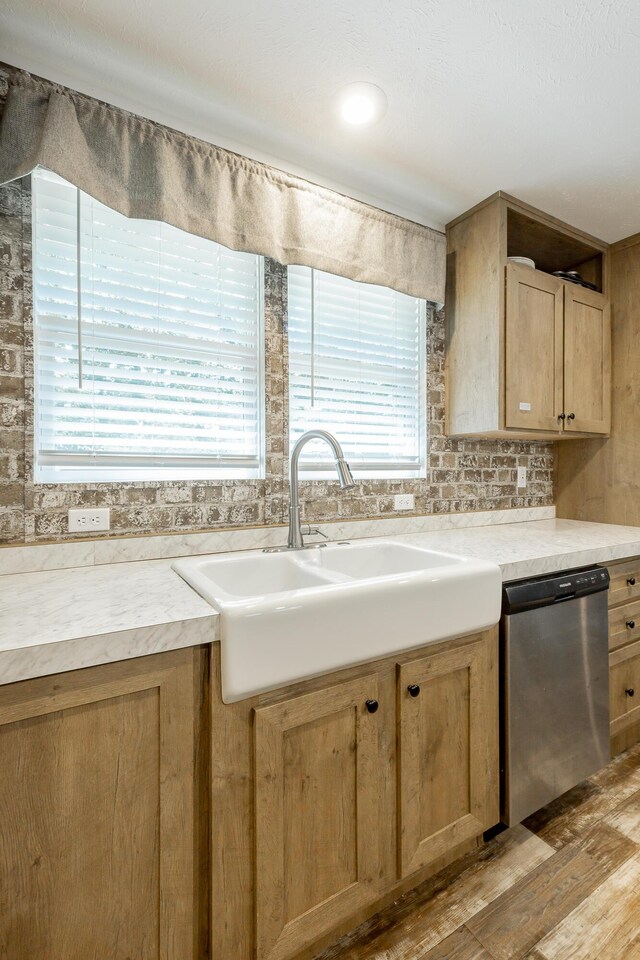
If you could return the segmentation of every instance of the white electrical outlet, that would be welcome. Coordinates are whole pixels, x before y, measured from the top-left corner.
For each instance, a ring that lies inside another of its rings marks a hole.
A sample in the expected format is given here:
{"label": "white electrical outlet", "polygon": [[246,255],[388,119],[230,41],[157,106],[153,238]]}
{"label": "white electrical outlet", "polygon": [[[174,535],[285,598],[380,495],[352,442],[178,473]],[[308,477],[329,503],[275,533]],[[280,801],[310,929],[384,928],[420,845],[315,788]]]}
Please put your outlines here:
{"label": "white electrical outlet", "polygon": [[527,484],[527,467],[517,467],[517,488],[522,489],[526,488]]}
{"label": "white electrical outlet", "polygon": [[110,508],[77,508],[69,509],[68,514],[68,528],[69,532],[90,532],[110,530]]}
{"label": "white electrical outlet", "polygon": [[394,498],[394,509],[397,511],[414,510],[414,495],[410,494],[406,494],[404,495],[396,495]]}

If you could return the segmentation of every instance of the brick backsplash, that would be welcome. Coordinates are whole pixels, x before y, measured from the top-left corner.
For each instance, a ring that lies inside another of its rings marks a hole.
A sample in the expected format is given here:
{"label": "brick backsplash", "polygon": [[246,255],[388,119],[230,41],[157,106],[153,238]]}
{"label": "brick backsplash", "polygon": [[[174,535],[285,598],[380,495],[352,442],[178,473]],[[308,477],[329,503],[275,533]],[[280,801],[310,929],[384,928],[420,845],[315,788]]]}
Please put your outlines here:
{"label": "brick backsplash", "polygon": [[[67,531],[67,510],[78,505],[110,505],[113,528],[104,536],[175,531],[199,531],[213,528],[284,523],[287,515],[288,387],[286,268],[269,259],[265,265],[265,320],[266,471],[265,480],[74,484],[35,484],[33,478],[33,389],[30,183],[27,178],[0,188],[0,544],[74,538]],[[339,493],[336,481],[304,481],[300,487],[304,519],[312,522],[393,515],[395,493],[414,493],[416,514],[443,513],[550,505],[553,501],[553,445],[537,442],[449,439],[444,434],[444,311],[428,310],[427,351],[428,467],[425,479],[361,480],[350,494]],[[516,489],[517,466],[528,467],[527,496],[521,496]],[[0,109],[6,80],[0,71]]]}

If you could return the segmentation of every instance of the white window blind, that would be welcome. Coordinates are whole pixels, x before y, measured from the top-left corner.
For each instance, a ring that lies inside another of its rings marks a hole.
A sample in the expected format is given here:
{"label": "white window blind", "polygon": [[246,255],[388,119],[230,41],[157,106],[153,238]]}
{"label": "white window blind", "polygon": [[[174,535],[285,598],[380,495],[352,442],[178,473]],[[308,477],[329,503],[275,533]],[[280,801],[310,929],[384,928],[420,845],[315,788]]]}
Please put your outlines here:
{"label": "white window blind", "polygon": [[260,476],[262,458],[263,362],[262,309],[262,259],[252,254],[237,253],[162,223],[124,218],[48,171],[38,170],[33,177],[35,350],[36,476],[40,481],[153,479]]}
{"label": "white window blind", "polygon": [[[425,361],[426,349],[426,302],[386,288],[357,282],[304,267],[292,266],[288,271],[290,398],[290,443],[311,427],[320,427],[336,434],[354,471],[368,477],[424,476],[426,439]],[[331,457],[317,444],[305,449],[300,460],[302,469],[320,474],[333,469]]]}

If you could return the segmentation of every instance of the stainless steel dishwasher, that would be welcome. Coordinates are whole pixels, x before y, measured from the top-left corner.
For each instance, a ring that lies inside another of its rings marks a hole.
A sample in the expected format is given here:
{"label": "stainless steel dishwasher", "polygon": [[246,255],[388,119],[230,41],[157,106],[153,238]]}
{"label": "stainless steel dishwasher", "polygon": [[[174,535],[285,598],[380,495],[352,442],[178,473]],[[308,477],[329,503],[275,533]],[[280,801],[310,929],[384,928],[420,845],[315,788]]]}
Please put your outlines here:
{"label": "stainless steel dishwasher", "polygon": [[501,624],[501,724],[502,822],[514,825],[607,764],[609,760],[608,625],[607,593],[610,579],[607,569],[593,567],[505,584],[503,591],[503,614]]}

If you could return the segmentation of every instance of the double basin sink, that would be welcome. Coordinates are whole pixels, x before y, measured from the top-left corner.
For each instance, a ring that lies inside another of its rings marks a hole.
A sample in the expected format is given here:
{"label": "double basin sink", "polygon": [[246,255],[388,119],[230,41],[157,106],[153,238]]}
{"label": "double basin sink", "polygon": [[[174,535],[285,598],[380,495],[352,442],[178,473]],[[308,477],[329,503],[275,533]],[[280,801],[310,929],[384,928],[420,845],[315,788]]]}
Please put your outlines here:
{"label": "double basin sink", "polygon": [[498,565],[385,539],[353,544],[329,544],[320,549],[243,553],[179,559],[172,568],[219,612],[222,668],[222,691],[224,702],[233,702],[307,678],[447,638],[468,634],[494,625],[500,617],[501,577]]}

